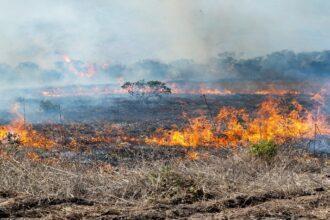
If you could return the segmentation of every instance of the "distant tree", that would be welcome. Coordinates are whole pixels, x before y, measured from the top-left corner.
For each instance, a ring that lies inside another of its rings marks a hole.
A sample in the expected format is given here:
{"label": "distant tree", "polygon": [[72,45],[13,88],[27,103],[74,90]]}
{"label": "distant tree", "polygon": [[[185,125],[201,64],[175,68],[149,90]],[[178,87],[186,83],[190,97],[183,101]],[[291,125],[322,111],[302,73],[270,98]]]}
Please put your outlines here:
{"label": "distant tree", "polygon": [[130,95],[139,99],[145,101],[149,100],[151,98],[155,98],[159,99],[164,95],[171,94],[171,88],[169,88],[166,84],[166,83],[159,81],[149,81],[147,82],[143,80],[139,80],[141,81],[133,82],[126,82],[120,87],[123,89],[127,91]]}
{"label": "distant tree", "polygon": [[15,100],[19,103],[24,103],[25,102],[25,98],[21,97],[19,97]]}
{"label": "distant tree", "polygon": [[55,104],[49,100],[43,100],[41,101],[40,102],[40,108],[43,112],[48,113],[54,113],[59,111],[60,107],[58,104]]}

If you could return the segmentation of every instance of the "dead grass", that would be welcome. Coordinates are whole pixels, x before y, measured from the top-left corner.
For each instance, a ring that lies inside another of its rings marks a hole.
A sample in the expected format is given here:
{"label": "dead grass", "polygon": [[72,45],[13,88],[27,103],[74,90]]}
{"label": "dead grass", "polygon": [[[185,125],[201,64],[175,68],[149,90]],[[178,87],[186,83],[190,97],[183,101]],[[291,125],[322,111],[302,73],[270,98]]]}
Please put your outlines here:
{"label": "dead grass", "polygon": [[153,204],[173,204],[190,203],[207,200],[228,198],[240,194],[251,195],[262,194],[272,192],[287,196],[307,193],[319,188],[329,189],[328,182],[324,181],[324,176],[330,172],[327,159],[318,158],[296,151],[282,151],[269,163],[253,157],[245,149],[226,156],[217,156],[211,155],[207,158],[193,161],[182,159],[161,160],[150,163],[144,160],[138,161],[134,167],[121,166],[115,167],[103,164],[84,164],[65,161],[60,161],[51,165],[38,161],[13,157],[0,159],[0,192],[13,192],[39,198],[51,197],[72,198],[84,198],[92,201],[131,204],[142,206]]}

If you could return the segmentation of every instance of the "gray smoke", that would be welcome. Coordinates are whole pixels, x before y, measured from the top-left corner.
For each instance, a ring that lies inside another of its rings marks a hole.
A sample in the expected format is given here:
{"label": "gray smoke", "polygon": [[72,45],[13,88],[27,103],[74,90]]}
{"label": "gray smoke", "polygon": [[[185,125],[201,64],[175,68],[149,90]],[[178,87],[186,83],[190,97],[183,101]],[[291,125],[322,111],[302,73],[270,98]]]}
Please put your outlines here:
{"label": "gray smoke", "polygon": [[167,63],[156,60],[144,60],[130,65],[118,64],[113,64],[105,66],[94,64],[90,64],[77,60],[73,60],[69,63],[62,61],[56,62],[53,69],[44,69],[34,62],[22,62],[13,67],[7,64],[0,64],[0,78],[1,84],[10,87],[14,85],[19,86],[31,87],[39,85],[45,86],[54,85],[81,84],[119,83],[125,80],[133,81],[142,79],[151,80],[174,81],[208,82],[226,80],[255,81],[320,81],[328,80],[330,76],[330,51],[295,53],[291,51],[281,51],[259,57],[242,59],[231,53],[225,53],[211,59],[204,63],[198,63],[192,60],[179,60]]}
{"label": "gray smoke", "polygon": [[238,0],[234,1],[226,0],[168,0],[164,1],[144,0],[132,0],[128,1],[116,0],[30,0],[28,5],[25,0],[1,0],[0,17],[0,61],[14,66],[21,62],[29,61],[37,63],[44,68],[50,68],[56,60],[59,53],[68,54],[78,60],[83,60],[91,62],[134,63],[146,59],[159,59],[168,63],[182,58],[194,60],[198,62],[205,62],[221,52],[230,51],[238,53],[243,52],[246,57],[258,56],[288,48],[297,52],[306,51],[318,51],[326,49],[330,44],[329,16],[330,2],[323,0]]}

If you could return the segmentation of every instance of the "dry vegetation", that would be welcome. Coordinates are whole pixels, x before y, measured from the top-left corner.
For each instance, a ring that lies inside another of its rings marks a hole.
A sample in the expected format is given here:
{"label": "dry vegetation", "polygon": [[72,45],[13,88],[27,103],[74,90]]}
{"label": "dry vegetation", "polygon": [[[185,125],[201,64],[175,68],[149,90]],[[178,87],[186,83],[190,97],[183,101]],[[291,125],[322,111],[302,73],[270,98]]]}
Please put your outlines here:
{"label": "dry vegetation", "polygon": [[[326,219],[330,217],[327,210],[330,199],[329,190],[329,159],[322,157],[315,157],[303,151],[294,149],[287,146],[282,146],[274,158],[267,160],[254,156],[247,149],[237,150],[231,152],[220,150],[209,151],[199,150],[199,160],[191,160],[184,157],[154,160],[143,156],[133,158],[134,162],[115,166],[99,162],[84,164],[66,160],[28,159],[17,151],[13,156],[1,157],[0,162],[0,217],[18,217],[31,218],[38,217],[54,219],[61,218],[79,219],[84,218],[114,219],[175,218],[216,218],[271,217],[282,218],[301,217]],[[171,153],[165,149],[160,148],[158,153]],[[145,151],[147,147],[140,150]]]}
{"label": "dry vegetation", "polygon": [[[80,101],[78,107],[74,101],[62,108],[65,121],[36,121],[31,124],[25,122],[25,116],[33,119],[33,110],[30,105],[30,114],[24,115],[17,109],[13,112],[14,120],[0,127],[0,218],[91,219],[188,219],[226,219],[267,218],[272,217],[277,219],[300,218],[329,219],[330,188],[330,171],[328,153],[318,154],[307,151],[313,147],[328,146],[330,142],[319,142],[330,137],[329,114],[312,120],[313,106],[320,107],[320,102],[313,101],[307,96],[297,96],[297,100],[303,105],[292,102],[292,97],[280,97],[280,102],[264,102],[268,98],[255,95],[244,96],[235,95],[226,97],[218,96],[208,98],[208,107],[201,97],[191,97],[166,99],[156,104],[144,104],[124,99],[108,100],[108,104]],[[314,126],[316,122],[319,130],[317,143]],[[56,116],[49,114],[50,119]]]}

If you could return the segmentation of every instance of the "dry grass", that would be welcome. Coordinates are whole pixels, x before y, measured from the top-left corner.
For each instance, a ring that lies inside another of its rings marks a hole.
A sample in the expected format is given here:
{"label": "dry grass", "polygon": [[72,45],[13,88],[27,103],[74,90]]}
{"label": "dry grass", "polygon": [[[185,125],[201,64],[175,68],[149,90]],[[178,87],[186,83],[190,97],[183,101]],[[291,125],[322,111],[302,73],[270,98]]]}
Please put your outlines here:
{"label": "dry grass", "polygon": [[103,164],[85,164],[62,161],[50,165],[39,161],[32,161],[28,159],[0,158],[0,191],[13,192],[39,198],[54,197],[72,198],[77,197],[99,202],[123,203],[144,206],[152,204],[168,204],[191,203],[199,201],[229,198],[238,194],[253,195],[272,192],[287,196],[307,193],[321,187],[328,189],[329,185],[322,178],[329,173],[327,159],[315,158],[303,152],[283,150],[269,163],[250,155],[246,149],[226,156],[211,156],[198,160],[173,159],[150,162],[142,160],[137,160],[137,164],[133,167],[122,166],[114,167]]}

